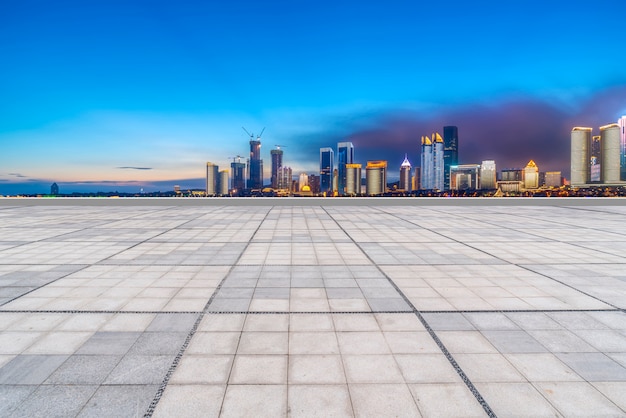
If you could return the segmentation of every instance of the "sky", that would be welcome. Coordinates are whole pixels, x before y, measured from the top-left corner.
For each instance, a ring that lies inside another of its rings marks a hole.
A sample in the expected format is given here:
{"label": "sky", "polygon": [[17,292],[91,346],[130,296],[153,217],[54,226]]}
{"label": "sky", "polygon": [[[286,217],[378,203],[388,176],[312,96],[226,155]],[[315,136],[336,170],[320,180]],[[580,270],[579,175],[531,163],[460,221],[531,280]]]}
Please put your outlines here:
{"label": "sky", "polygon": [[65,0],[2,0],[0,27],[0,194],[46,193],[56,181],[62,194],[77,191],[150,191],[202,187],[207,160],[227,169],[235,156],[249,154],[249,137],[242,127],[257,135],[265,128],[261,141],[266,183],[269,179],[270,149],[282,144],[285,164],[297,172],[319,172],[319,148],[353,141],[356,161],[365,164],[368,159],[387,159],[393,180],[406,153],[415,167],[420,161],[420,137],[454,124],[459,130],[459,163],[475,163],[494,158],[499,169],[521,167],[533,158],[541,171],[561,171],[569,177],[569,139],[572,126],[600,127],[626,114],[626,21],[623,0],[569,1],[460,1],[422,2],[398,0],[376,1],[279,0],[255,1]]}

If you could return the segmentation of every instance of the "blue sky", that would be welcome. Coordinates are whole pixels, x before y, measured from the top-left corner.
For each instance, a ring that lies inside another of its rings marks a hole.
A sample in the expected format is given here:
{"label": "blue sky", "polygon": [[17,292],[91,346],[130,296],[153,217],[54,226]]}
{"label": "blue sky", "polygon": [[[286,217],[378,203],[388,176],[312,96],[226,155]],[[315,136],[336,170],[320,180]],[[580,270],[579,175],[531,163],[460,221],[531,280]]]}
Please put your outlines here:
{"label": "blue sky", "polygon": [[[459,126],[461,163],[494,158],[500,168],[525,165],[525,157],[534,158],[541,169],[569,171],[569,128],[581,124],[600,126],[626,113],[626,36],[623,1],[583,1],[441,2],[424,5],[414,1],[357,2],[305,1],[56,1],[4,0],[0,21],[0,169],[0,194],[21,190],[46,192],[52,180],[61,184],[63,193],[75,190],[149,190],[200,185],[206,160],[227,168],[228,158],[248,153],[248,138],[241,126],[257,134],[265,126],[262,155],[269,171],[269,150],[276,144],[285,144],[285,162],[296,171],[316,172],[319,148],[347,139],[354,141],[357,161],[382,157],[399,166],[406,152],[415,164],[419,159],[419,137],[449,124]],[[144,167],[149,171],[118,167]]]}

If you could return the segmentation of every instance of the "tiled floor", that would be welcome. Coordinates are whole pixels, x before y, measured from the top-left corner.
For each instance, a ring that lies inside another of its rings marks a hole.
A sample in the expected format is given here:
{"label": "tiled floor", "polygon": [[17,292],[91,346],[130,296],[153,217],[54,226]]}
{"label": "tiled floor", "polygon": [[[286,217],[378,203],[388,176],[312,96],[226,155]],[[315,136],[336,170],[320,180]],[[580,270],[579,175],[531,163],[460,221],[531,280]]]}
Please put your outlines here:
{"label": "tiled floor", "polygon": [[80,206],[0,205],[0,416],[22,417],[253,416],[257,417],[404,416],[626,416],[626,206],[583,206],[388,206],[308,206],[305,199],[301,206]]}

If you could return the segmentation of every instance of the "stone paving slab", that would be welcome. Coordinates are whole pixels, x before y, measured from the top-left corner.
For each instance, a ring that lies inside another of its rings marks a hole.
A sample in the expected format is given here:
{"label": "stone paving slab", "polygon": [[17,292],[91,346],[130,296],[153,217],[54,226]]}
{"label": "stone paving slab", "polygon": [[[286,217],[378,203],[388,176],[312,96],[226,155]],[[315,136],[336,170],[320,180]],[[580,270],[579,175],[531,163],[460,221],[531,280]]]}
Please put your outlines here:
{"label": "stone paving slab", "polygon": [[220,205],[180,204],[167,199],[152,205],[2,205],[0,212],[0,416],[159,416],[556,416],[625,416],[626,379],[626,208],[618,205],[546,204],[507,206],[475,204],[391,205],[385,199],[345,206],[325,205],[318,202],[235,205],[220,199]]}

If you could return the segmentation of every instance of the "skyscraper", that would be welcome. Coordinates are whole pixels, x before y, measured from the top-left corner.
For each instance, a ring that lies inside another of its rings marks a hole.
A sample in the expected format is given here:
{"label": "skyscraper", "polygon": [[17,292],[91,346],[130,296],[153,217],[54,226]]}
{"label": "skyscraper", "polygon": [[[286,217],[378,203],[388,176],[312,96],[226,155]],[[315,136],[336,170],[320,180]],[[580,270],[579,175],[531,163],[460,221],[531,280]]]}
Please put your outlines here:
{"label": "skyscraper", "polygon": [[422,136],[421,141],[421,156],[420,179],[420,189],[429,190],[434,188],[433,167],[433,149],[431,139],[427,136]]}
{"label": "skyscraper", "polygon": [[617,123],[620,128],[620,143],[621,147],[620,152],[620,180],[626,181],[626,116],[622,116]]}
{"label": "skyscraper", "polygon": [[487,160],[482,162],[480,170],[480,189],[491,190],[497,188],[496,183],[496,166],[495,161],[491,160]]}
{"label": "skyscraper", "polygon": [[270,151],[271,157],[271,186],[274,190],[278,188],[279,178],[279,171],[282,166],[283,162],[283,150],[279,148]]}
{"label": "skyscraper", "polygon": [[387,161],[376,160],[374,161],[368,161],[366,168],[366,194],[370,196],[380,195],[386,192],[386,181]]}
{"label": "skyscraper", "polygon": [[405,153],[405,158],[400,168],[400,174],[399,189],[404,190],[408,192],[412,191],[411,170],[411,164],[408,159],[408,157]]}
{"label": "skyscraper", "polygon": [[228,170],[223,170],[219,172],[218,190],[218,194],[222,196],[228,196],[229,194],[229,174]]}
{"label": "skyscraper", "polygon": [[337,183],[337,187],[338,195],[344,195],[346,192],[346,164],[353,164],[354,160],[354,145],[350,142],[340,142],[337,146],[337,168],[338,172]]}
{"label": "skyscraper", "polygon": [[433,188],[439,190],[444,190],[444,173],[445,169],[444,160],[444,141],[439,133],[432,133],[433,155]]}
{"label": "skyscraper", "polygon": [[539,177],[538,168],[534,161],[530,160],[526,167],[524,169],[524,189],[535,189],[539,187]]}
{"label": "skyscraper", "polygon": [[298,191],[302,191],[304,186],[308,186],[308,175],[305,173],[300,173],[298,183]]}
{"label": "skyscraper", "polygon": [[219,167],[211,162],[207,162],[206,169],[206,196],[215,196],[218,192],[218,187]]}
{"label": "skyscraper", "polygon": [[615,184],[620,182],[620,150],[621,146],[620,142],[621,130],[619,124],[614,123],[600,127],[601,145],[601,178],[603,183]]}
{"label": "skyscraper", "polygon": [[249,177],[248,188],[255,189],[261,189],[263,186],[263,162],[260,156],[261,149],[261,145],[260,136],[255,140],[250,139],[250,147],[249,170]]}
{"label": "skyscraper", "polygon": [[589,174],[586,183],[602,183],[602,156],[601,135],[594,135],[591,139],[588,149],[589,149],[589,156],[587,160]]}
{"label": "skyscraper", "polygon": [[446,190],[450,189],[450,165],[458,165],[458,128],[455,126],[444,126],[443,130],[444,150],[444,189]]}
{"label": "skyscraper", "polygon": [[320,149],[320,189],[321,193],[332,193],[333,180],[334,162],[334,153],[333,148],[325,147]]}
{"label": "skyscraper", "polygon": [[244,163],[232,161],[231,165],[232,187],[234,195],[239,195],[245,188],[245,171],[246,166]]}
{"label": "skyscraper", "polygon": [[361,164],[346,164],[346,189],[345,194],[350,196],[357,195],[361,193],[361,186],[362,168]]}
{"label": "skyscraper", "polygon": [[571,132],[571,186],[584,186],[589,180],[589,147],[591,140],[592,128],[586,127],[574,127]]}

